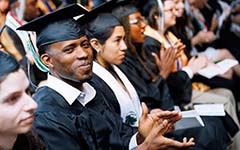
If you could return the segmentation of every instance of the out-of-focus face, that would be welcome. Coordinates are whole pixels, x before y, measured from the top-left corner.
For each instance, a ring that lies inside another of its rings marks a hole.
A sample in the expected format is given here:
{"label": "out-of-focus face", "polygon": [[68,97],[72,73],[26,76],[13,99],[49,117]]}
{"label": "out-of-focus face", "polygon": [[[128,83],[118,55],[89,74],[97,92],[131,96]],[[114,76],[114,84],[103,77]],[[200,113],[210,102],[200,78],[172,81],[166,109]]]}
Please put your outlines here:
{"label": "out-of-focus face", "polygon": [[184,0],[174,0],[174,1],[176,5],[176,17],[182,17],[184,13],[185,6],[184,5]]}
{"label": "out-of-focus face", "polygon": [[37,0],[25,0],[25,4],[24,17],[23,17],[25,21],[30,21],[40,16],[40,10],[37,2],[39,1]]}
{"label": "out-of-focus face", "polygon": [[240,25],[240,3],[238,4],[232,9],[232,14],[231,12],[232,16],[231,14],[232,23],[233,22]]}
{"label": "out-of-focus face", "polygon": [[166,29],[176,24],[176,6],[174,1],[172,0],[166,0],[163,5],[164,9],[164,17],[165,17],[164,21],[165,27]]}
{"label": "out-of-focus face", "polygon": [[88,0],[88,4],[87,8],[88,10],[92,10],[94,6],[94,4],[93,0]]}
{"label": "out-of-focus face", "polygon": [[195,0],[188,0],[188,2],[190,6],[191,11],[194,11],[195,7]]}
{"label": "out-of-focus face", "polygon": [[13,135],[25,133],[29,131],[31,129],[33,120],[34,120],[34,111],[37,107],[37,105],[35,101],[27,94],[27,90],[29,86],[29,82],[23,70],[21,68],[17,71],[9,74],[0,84],[0,134],[13,134]]}
{"label": "out-of-focus face", "polygon": [[0,0],[0,13],[5,14],[6,14],[9,9],[9,1],[7,0]]}
{"label": "out-of-focus face", "polygon": [[195,7],[196,8],[199,9],[204,8],[207,2],[206,0],[188,0],[192,11]]}
{"label": "out-of-focus face", "polygon": [[88,38],[85,36],[83,36],[78,39],[59,42],[51,44],[47,53],[47,54],[40,55],[43,62],[44,62],[46,66],[48,66],[52,74],[56,76],[58,78],[63,80],[67,80],[75,82],[80,82],[80,83],[84,82],[92,77],[92,63],[93,55],[91,46],[90,46]]}
{"label": "out-of-focus face", "polygon": [[113,31],[112,35],[108,38],[102,47],[102,49],[98,54],[101,59],[107,64],[113,64],[117,65],[121,64],[124,58],[125,58],[125,54],[127,47],[125,41],[125,32],[123,27],[121,26],[116,26]]}
{"label": "out-of-focus face", "polygon": [[143,18],[141,14],[139,12],[135,12],[137,13],[134,13],[130,15],[129,16],[130,29],[131,39],[133,43],[143,43],[145,38],[144,31],[145,31],[146,23],[145,23]]}

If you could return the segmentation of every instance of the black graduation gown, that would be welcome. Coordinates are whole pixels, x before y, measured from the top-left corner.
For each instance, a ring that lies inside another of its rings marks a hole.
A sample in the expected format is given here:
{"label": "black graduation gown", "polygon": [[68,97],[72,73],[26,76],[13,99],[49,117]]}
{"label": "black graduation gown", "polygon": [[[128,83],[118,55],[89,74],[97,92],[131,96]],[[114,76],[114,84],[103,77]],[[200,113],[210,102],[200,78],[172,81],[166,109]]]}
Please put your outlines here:
{"label": "black graduation gown", "polygon": [[[107,98],[100,92],[97,91],[101,90],[99,88],[95,88],[96,92],[97,90],[95,98],[86,105],[87,108],[90,108],[102,116],[101,122],[97,120],[94,120],[93,124],[94,122],[93,128],[94,128],[98,127],[100,123],[104,121],[107,125],[107,126],[110,130],[111,133],[110,134],[109,146],[111,150],[125,150],[129,148],[129,144],[130,140],[132,137],[137,131],[137,129],[130,126],[124,123],[120,115],[116,113],[115,112],[112,106],[113,105],[110,105]],[[103,133],[99,133],[100,138],[101,136],[101,134]]]}
{"label": "black graduation gown", "polygon": [[87,82],[91,85],[96,89],[98,89],[97,93],[98,92],[101,92],[104,97],[105,97],[113,111],[114,112],[120,115],[121,113],[121,111],[120,106],[116,97],[114,93],[111,88],[107,85],[108,84],[97,75],[94,73],[91,80]]}
{"label": "black graduation gown", "polygon": [[229,137],[227,132],[222,123],[221,119],[218,117],[201,117],[203,121],[205,124],[205,126],[201,128],[194,128],[186,130],[179,130],[170,134],[173,134],[170,136],[174,136],[176,140],[183,141],[181,140],[185,137],[189,138],[194,137],[194,142],[197,144],[193,147],[192,147],[188,149],[197,150],[226,150],[229,145],[231,144],[231,140]]}
{"label": "black graduation gown", "polygon": [[[172,98],[174,99],[175,104],[180,105],[184,105],[190,102],[192,94],[192,89],[191,80],[188,76],[186,72],[182,71],[176,71],[178,72],[170,73],[169,76],[166,81]],[[144,48],[145,53],[148,59],[153,63],[155,63],[154,57],[150,54],[153,52],[154,52],[159,55],[160,53],[160,51],[161,43],[154,39],[148,36],[145,39],[143,46]],[[158,72],[157,68],[152,67],[152,68],[154,72]]]}
{"label": "black graduation gown", "polygon": [[231,24],[231,20],[228,18],[224,23],[224,24],[220,31],[220,40],[219,38],[218,43],[219,47],[226,48],[233,54],[236,59],[240,62],[240,44],[239,40],[240,42],[240,37],[239,37],[236,35],[231,31],[230,32]]}
{"label": "black graduation gown", "polygon": [[173,101],[169,93],[169,91],[166,82],[159,74],[156,82],[152,82],[152,79],[148,73],[144,70],[143,66],[136,57],[132,54],[130,49],[129,48],[126,52],[126,56],[123,62],[119,67],[125,74],[136,90],[139,96],[140,100],[146,103],[149,109],[158,108],[160,108],[164,110],[173,110]]}
{"label": "black graduation gown", "polygon": [[35,113],[34,127],[39,136],[43,141],[47,149],[70,150],[79,150],[83,149],[100,150],[121,150],[128,149],[128,145],[131,137],[134,133],[132,128],[122,123],[122,119],[118,116],[113,114],[109,105],[105,101],[102,95],[97,92],[97,96],[84,107],[77,101],[76,101],[70,106],[62,96],[51,88],[45,86],[39,89],[34,96],[34,98],[37,102],[39,106]]}
{"label": "black graduation gown", "polygon": [[[199,150],[225,150],[231,141],[226,132],[220,119],[216,117],[202,117],[203,120],[205,124],[205,127],[201,128],[196,128],[188,129],[177,131],[172,132],[166,136],[173,138],[181,142],[184,137],[188,137],[189,138],[194,137],[196,145],[192,147],[188,148],[190,149]],[[114,94],[110,87],[98,76],[94,74],[93,77],[89,83],[99,92],[103,93],[103,94],[110,105],[114,106],[112,111],[114,111],[120,115],[120,106],[117,99]]]}

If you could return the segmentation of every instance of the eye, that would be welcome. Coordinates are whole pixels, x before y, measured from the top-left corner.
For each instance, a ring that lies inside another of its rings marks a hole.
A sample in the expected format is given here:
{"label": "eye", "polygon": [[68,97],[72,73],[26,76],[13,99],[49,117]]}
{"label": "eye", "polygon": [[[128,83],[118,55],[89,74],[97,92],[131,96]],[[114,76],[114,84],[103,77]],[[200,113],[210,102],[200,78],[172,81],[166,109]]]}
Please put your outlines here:
{"label": "eye", "polygon": [[119,38],[114,41],[118,43],[122,40],[120,38]]}
{"label": "eye", "polygon": [[90,46],[89,40],[88,42],[87,40],[81,43],[81,47],[85,48],[89,48]]}
{"label": "eye", "polygon": [[6,102],[4,103],[12,104],[16,103],[20,96],[21,95],[13,95],[11,96],[3,102]]}
{"label": "eye", "polygon": [[66,53],[72,53],[74,51],[74,47],[68,47],[64,49],[63,52]]}

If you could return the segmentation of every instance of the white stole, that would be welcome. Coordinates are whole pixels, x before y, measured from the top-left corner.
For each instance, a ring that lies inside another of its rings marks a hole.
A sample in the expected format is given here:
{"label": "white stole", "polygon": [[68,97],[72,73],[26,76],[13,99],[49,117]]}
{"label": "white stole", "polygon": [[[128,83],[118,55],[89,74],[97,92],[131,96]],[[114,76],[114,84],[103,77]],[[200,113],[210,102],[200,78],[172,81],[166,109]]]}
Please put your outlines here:
{"label": "white stole", "polygon": [[112,74],[102,66],[95,62],[93,62],[93,72],[97,75],[103,80],[104,80],[107,85],[112,89],[119,103],[121,111],[121,118],[122,116],[124,122],[127,123],[129,118],[134,117],[136,118],[136,121],[128,125],[137,126],[138,126],[138,122],[142,112],[140,101],[140,100],[136,91],[132,84],[130,82],[124,74],[117,66],[113,65],[112,66],[115,71],[118,75],[127,89],[129,93],[129,94],[125,91]]}

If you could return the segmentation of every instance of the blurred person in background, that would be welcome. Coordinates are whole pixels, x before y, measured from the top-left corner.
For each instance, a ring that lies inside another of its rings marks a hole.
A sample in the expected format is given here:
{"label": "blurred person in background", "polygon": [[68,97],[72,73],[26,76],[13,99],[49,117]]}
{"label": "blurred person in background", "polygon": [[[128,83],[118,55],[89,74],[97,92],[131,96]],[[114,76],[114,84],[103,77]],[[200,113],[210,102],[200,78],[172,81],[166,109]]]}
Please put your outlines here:
{"label": "blurred person in background", "polygon": [[10,4],[9,6],[9,0],[0,0],[0,29],[1,29],[5,22],[7,13],[8,12],[10,7],[9,8]]}

